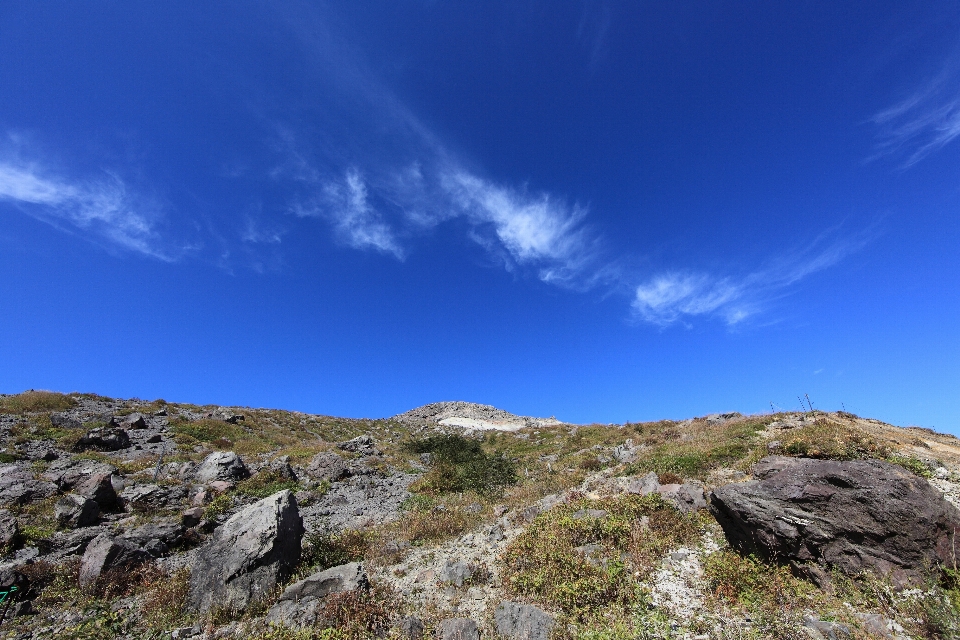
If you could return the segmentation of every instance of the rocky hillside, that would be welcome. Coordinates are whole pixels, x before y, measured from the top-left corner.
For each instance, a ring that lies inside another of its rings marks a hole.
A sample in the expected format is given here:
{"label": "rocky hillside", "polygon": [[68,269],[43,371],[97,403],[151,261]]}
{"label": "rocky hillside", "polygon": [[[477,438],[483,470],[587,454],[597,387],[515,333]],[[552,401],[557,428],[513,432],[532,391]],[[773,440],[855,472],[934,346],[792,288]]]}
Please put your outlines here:
{"label": "rocky hillside", "polygon": [[457,402],[428,405],[388,419],[356,420],[272,410],[112,399],[93,395],[30,392],[0,397],[0,596],[0,638],[258,638],[262,640],[384,638],[462,640],[472,638],[625,640],[629,638],[960,638],[960,588],[955,539],[960,526],[960,440],[921,429],[902,429],[845,413],[715,415],[687,420],[615,425],[575,425],[514,415],[489,406]]}

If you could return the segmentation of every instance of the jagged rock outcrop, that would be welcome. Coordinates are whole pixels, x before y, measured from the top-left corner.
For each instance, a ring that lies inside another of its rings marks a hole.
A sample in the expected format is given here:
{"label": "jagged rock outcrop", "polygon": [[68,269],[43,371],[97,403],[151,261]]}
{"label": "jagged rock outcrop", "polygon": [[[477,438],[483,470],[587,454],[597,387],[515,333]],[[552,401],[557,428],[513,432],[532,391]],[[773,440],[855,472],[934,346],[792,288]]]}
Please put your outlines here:
{"label": "jagged rock outcrop", "polygon": [[960,530],[960,511],[948,502],[925,480],[896,465],[877,460],[839,461],[770,456],[761,460],[753,469],[755,480],[723,486],[713,491],[710,507],[732,545],[776,560],[830,565],[852,575],[864,570],[874,570],[902,583],[916,582],[929,567],[952,560],[952,539]]}
{"label": "jagged rock outcrop", "polygon": [[479,640],[480,634],[478,626],[473,620],[466,618],[452,618],[441,621],[438,632],[439,640]]}
{"label": "jagged rock outcrop", "polygon": [[211,540],[200,548],[192,568],[188,601],[191,608],[203,612],[216,608],[240,610],[263,598],[290,576],[299,561],[304,527],[293,493],[286,490],[261,500],[235,514],[216,530]]}
{"label": "jagged rock outcrop", "polygon": [[625,490],[629,493],[644,495],[655,493],[672,503],[682,512],[692,512],[707,506],[704,492],[702,487],[691,482],[679,484],[660,484],[656,473],[652,472],[642,476],[625,479]]}

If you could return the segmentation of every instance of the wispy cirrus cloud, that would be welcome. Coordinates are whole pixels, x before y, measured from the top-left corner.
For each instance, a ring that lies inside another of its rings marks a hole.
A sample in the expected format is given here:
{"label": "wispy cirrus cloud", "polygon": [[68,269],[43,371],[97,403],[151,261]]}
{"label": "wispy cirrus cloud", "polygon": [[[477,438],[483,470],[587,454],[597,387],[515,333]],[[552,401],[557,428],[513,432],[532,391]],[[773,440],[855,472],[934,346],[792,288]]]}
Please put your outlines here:
{"label": "wispy cirrus cloud", "polygon": [[898,103],[879,112],[870,119],[878,127],[880,140],[875,157],[890,155],[904,155],[903,168],[909,167],[960,137],[960,49],[947,60],[939,73],[918,90]]}
{"label": "wispy cirrus cloud", "polygon": [[837,238],[837,229],[822,235],[804,250],[787,253],[760,269],[739,277],[713,275],[708,273],[676,270],[657,273],[635,287],[631,307],[636,318],[655,325],[664,326],[686,322],[698,316],[719,318],[729,326],[736,325],[766,309],[774,299],[784,295],[791,286],[810,275],[833,266],[849,254],[859,250],[876,236],[875,227],[844,238]]}
{"label": "wispy cirrus cloud", "polygon": [[26,162],[17,158],[12,160],[0,160],[0,201],[13,204],[31,216],[55,226],[84,234],[90,237],[104,241],[111,247],[116,247],[167,261],[173,260],[174,256],[165,249],[156,228],[159,206],[133,193],[118,175],[106,172],[104,177],[93,179],[71,180],[53,174],[36,162]]}

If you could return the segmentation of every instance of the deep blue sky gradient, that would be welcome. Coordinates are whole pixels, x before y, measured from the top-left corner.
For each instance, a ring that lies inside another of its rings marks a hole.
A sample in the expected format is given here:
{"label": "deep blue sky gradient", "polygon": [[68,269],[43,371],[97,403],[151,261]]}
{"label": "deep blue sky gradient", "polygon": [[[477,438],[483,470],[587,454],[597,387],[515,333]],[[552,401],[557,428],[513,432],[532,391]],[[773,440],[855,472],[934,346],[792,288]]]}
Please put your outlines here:
{"label": "deep blue sky gradient", "polygon": [[960,5],[953,1],[898,3],[375,2],[296,2],[4,3],[0,6],[0,392],[39,388],[186,401],[277,407],[337,415],[379,417],[437,400],[464,399],[575,422],[681,418],[713,412],[794,409],[805,392],[817,406],[960,434]]}

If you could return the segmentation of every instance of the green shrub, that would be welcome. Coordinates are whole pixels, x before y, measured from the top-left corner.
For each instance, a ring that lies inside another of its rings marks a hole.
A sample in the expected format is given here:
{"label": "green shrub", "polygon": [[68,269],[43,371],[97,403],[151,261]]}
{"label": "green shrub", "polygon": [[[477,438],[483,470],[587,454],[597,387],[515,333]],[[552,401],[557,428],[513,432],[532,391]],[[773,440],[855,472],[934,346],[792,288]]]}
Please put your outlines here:
{"label": "green shrub", "polygon": [[491,496],[500,494],[506,486],[515,484],[518,479],[516,464],[501,452],[486,454],[480,442],[455,434],[433,436],[408,442],[405,447],[408,452],[419,454],[430,453],[430,470],[416,485],[416,490],[428,493],[439,493],[475,491],[479,494]]}

